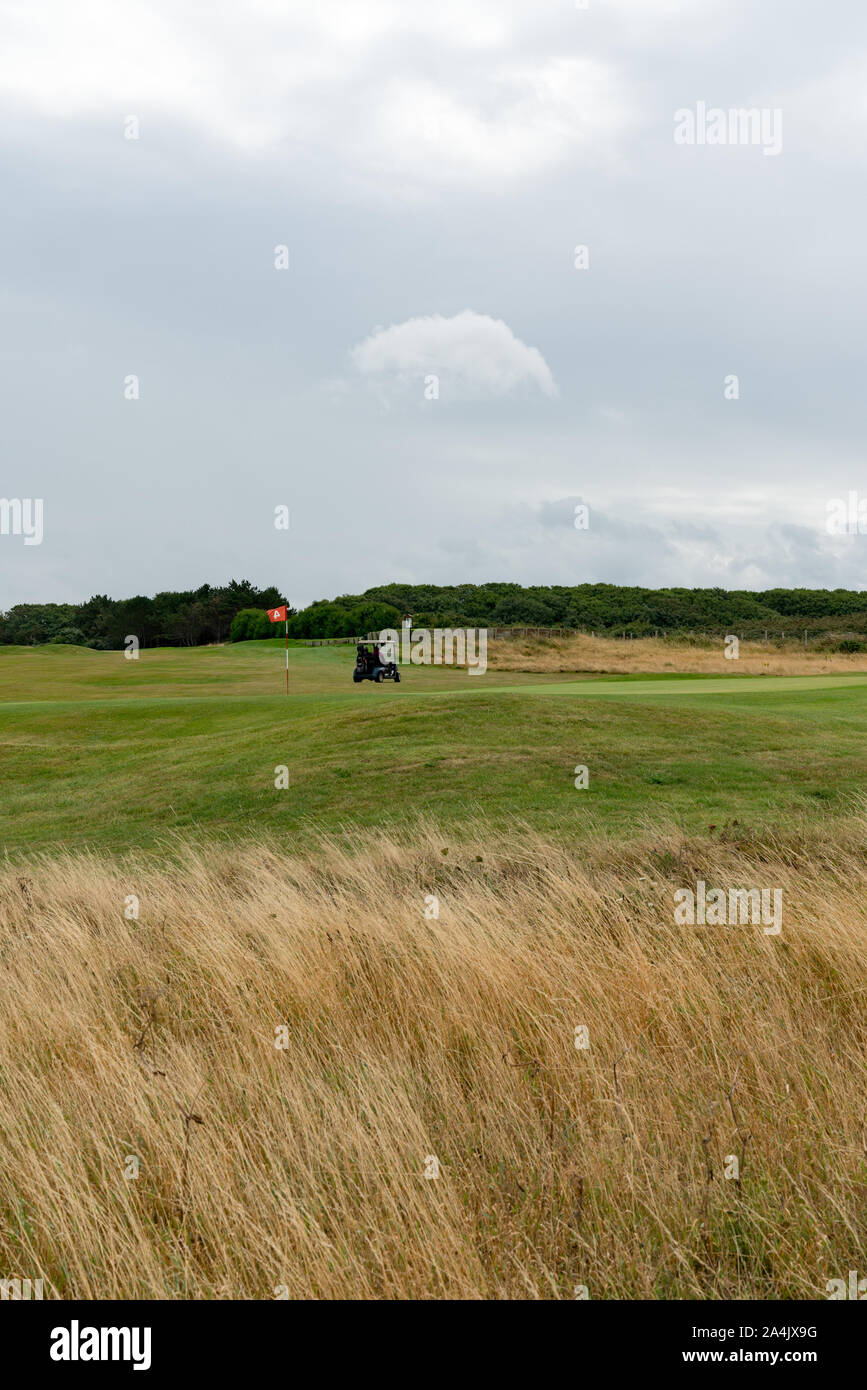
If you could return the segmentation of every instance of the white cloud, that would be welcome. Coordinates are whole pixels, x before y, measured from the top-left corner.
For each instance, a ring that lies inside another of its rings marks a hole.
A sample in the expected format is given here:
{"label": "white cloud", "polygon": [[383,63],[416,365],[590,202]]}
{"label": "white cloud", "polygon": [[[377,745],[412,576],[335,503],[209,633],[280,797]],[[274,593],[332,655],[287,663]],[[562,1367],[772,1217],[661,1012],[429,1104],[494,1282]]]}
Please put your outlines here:
{"label": "white cloud", "polygon": [[354,139],[357,162],[388,168],[418,183],[497,183],[543,173],[577,159],[586,164],[608,157],[633,120],[631,108],[610,67],[586,58],[555,58],[536,64],[506,64],[482,73],[468,91],[450,90],[424,77],[396,78],[387,83],[366,127]]}
{"label": "white cloud", "polygon": [[552,398],[558,394],[556,383],[542,354],[519,339],[505,322],[467,309],[450,318],[439,315],[411,318],[403,323],[378,329],[351,351],[353,365],[365,378],[390,378],[399,384],[420,383],[427,374],[436,374],[440,379],[440,396],[446,399],[480,399],[503,396],[529,386]]}
{"label": "white cloud", "polygon": [[[680,22],[689,21],[702,25],[712,19],[720,7],[721,0],[655,0],[652,6],[648,5],[647,0],[604,0],[604,8],[620,12],[629,16],[630,20],[646,20],[648,24],[658,29],[664,21],[675,18]],[[594,8],[594,0],[590,0],[590,9]],[[599,0],[599,8],[602,9],[602,0]],[[731,0],[727,5],[731,11]],[[741,9],[745,8],[741,2]]]}
{"label": "white cloud", "polygon": [[0,60],[0,97],[12,111],[28,111],[53,121],[92,120],[119,129],[127,114],[139,116],[143,133],[178,122],[218,146],[248,155],[330,167],[366,184],[383,180],[392,194],[425,186],[510,180],[540,173],[575,160],[596,163],[615,147],[634,117],[625,87],[612,65],[587,54],[580,27],[568,23],[562,41],[537,35],[520,5],[440,0],[436,5],[408,6],[404,0],[319,0],[315,6],[286,7],[271,0],[218,0],[207,6],[180,6],[166,0],[81,0],[71,9],[65,0],[43,0],[39,7],[7,2]]}

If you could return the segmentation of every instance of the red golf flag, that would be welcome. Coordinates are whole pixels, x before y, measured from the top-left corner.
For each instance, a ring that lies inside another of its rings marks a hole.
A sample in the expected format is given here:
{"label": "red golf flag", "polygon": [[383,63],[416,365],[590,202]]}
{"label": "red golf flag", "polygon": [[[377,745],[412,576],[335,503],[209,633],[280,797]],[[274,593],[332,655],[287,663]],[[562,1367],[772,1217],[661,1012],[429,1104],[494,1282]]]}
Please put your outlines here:
{"label": "red golf flag", "polygon": [[285,604],[284,606],[283,606],[268,610],[268,616],[271,622],[285,621],[287,618],[287,608]]}

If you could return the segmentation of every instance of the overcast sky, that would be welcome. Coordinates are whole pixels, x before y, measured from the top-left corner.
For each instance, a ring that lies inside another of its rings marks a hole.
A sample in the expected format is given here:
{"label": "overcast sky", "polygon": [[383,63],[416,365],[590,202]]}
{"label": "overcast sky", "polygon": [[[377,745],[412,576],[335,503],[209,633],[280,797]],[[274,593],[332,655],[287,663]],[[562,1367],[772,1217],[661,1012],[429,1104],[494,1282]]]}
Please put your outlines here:
{"label": "overcast sky", "polygon": [[[118,597],[244,577],[281,586],[295,605],[389,581],[866,587],[867,536],[827,534],[828,500],[867,490],[865,410],[865,167],[867,152],[867,6],[859,0],[551,0],[278,0],[26,0],[0,4],[2,428],[1,498],[44,498],[43,543],[0,534],[0,610],[22,601],[80,601],[99,591]],[[679,143],[677,112],[699,112],[753,107],[781,123],[782,143]],[[589,529],[575,529],[577,503],[590,506]],[[289,532],[274,528],[278,506],[290,507]]]}

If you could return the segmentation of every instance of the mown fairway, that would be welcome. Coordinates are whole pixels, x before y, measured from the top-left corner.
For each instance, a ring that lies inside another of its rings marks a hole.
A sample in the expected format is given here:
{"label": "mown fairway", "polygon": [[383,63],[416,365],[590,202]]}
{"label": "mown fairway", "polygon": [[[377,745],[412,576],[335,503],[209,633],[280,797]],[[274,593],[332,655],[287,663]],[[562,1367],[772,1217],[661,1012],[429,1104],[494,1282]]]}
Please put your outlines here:
{"label": "mown fairway", "polygon": [[[291,648],[291,697],[283,694],[283,649],[278,641],[207,649],[143,651],[139,660],[74,648],[0,648],[0,742],[2,746],[0,841],[12,851],[49,846],[124,848],[152,847],[173,831],[261,838],[288,848],[302,833],[351,825],[392,825],[422,814],[455,827],[480,817],[501,826],[517,817],[548,833],[633,832],[664,820],[693,833],[730,819],[759,827],[848,807],[864,785],[867,768],[867,676],[789,677],[576,677],[491,671],[479,678],[445,668],[408,668],[400,685],[351,684],[352,648]],[[590,768],[590,788],[580,792],[572,785],[576,763]],[[288,767],[289,788],[275,789],[275,767]]]}

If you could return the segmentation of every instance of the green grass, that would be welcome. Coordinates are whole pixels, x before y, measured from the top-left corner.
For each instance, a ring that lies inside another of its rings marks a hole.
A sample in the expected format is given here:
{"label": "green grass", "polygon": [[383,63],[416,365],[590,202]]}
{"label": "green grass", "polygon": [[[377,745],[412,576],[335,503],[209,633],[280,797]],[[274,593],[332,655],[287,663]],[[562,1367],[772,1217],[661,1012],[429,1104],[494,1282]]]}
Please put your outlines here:
{"label": "green grass", "polygon": [[[501,827],[517,817],[545,830],[574,837],[600,828],[620,833],[672,818],[689,831],[737,818],[742,825],[765,825],[844,808],[863,791],[867,769],[867,677],[562,677],[492,672],[477,678],[445,668],[408,668],[400,685],[351,684],[352,647],[290,649],[292,695],[284,696],[283,647],[278,641],[205,649],[145,651],[137,660],[70,647],[0,648],[0,843],[13,852],[61,844],[119,849],[156,845],[169,831],[220,833],[287,845],[312,828],[389,824],[424,813],[457,827],[480,816]],[[580,763],[590,768],[590,790],[574,789],[574,767]],[[273,786],[278,764],[289,767],[289,789]]]}

